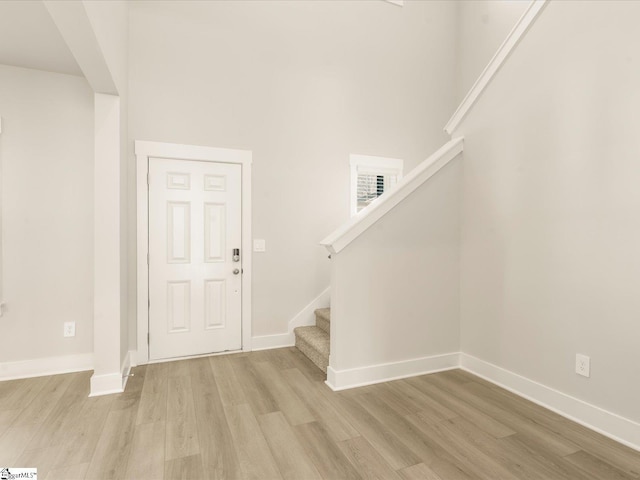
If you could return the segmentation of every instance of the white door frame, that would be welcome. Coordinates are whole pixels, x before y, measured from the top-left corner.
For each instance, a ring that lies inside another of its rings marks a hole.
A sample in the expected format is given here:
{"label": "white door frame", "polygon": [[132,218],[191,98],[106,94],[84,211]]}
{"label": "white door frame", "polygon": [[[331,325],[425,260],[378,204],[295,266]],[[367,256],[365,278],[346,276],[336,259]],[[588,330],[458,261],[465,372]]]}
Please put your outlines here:
{"label": "white door frame", "polygon": [[149,346],[148,342],[149,324],[149,284],[148,255],[149,251],[148,186],[148,173],[149,157],[160,158],[240,164],[242,169],[242,220],[242,252],[243,264],[242,287],[242,351],[251,351],[251,286],[252,270],[251,247],[251,179],[252,151],[145,141],[135,141],[135,149],[137,169],[137,334],[137,364],[145,364],[149,362]]}

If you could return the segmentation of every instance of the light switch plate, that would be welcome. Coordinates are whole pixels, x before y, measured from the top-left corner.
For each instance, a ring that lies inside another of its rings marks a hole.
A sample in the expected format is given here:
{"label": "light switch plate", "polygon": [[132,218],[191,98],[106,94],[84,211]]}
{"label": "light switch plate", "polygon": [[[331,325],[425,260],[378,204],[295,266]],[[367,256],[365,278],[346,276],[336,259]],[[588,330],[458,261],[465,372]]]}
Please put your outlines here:
{"label": "light switch plate", "polygon": [[266,250],[266,241],[263,239],[254,239],[253,242],[253,251],[256,252],[265,252]]}

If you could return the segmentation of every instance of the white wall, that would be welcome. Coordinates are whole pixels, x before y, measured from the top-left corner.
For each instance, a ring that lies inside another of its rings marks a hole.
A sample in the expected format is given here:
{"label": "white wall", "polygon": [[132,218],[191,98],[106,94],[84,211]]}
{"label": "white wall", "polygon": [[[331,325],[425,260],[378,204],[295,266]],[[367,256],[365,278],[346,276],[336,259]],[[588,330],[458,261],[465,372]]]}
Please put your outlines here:
{"label": "white wall", "polygon": [[458,40],[457,63],[457,94],[456,98],[458,103],[462,100],[498,49],[529,4],[531,0],[460,0],[456,2],[458,9]]}
{"label": "white wall", "polygon": [[[635,421],[640,421],[640,363],[637,356],[640,333],[640,214],[640,107],[639,2],[593,2],[551,2],[455,134],[465,135],[462,214],[461,305],[462,351]],[[591,356],[591,379],[573,373],[576,352]]]}
{"label": "white wall", "polygon": [[[0,136],[0,159],[2,163],[3,270],[6,311],[0,319],[0,338],[4,339],[0,354],[0,362],[6,362],[93,352],[92,301],[93,249],[93,93],[83,78],[0,65],[0,115],[2,119],[2,132]],[[63,325],[65,321],[76,321],[76,337],[63,339]]]}
{"label": "white wall", "polygon": [[[253,150],[253,237],[267,239],[267,253],[254,254],[253,335],[286,333],[288,321],[329,285],[329,260],[319,241],[349,218],[349,153],[358,153],[403,158],[407,172],[447,140],[441,129],[454,108],[456,8],[452,2],[408,2],[403,9],[377,0],[352,2],[132,2],[130,21],[130,139],[161,141]],[[134,284],[133,270],[129,282]]]}
{"label": "white wall", "polygon": [[344,249],[332,257],[332,310],[331,367],[338,371],[386,363],[403,361],[459,351],[460,330],[459,311],[459,232],[461,157],[453,160]]}

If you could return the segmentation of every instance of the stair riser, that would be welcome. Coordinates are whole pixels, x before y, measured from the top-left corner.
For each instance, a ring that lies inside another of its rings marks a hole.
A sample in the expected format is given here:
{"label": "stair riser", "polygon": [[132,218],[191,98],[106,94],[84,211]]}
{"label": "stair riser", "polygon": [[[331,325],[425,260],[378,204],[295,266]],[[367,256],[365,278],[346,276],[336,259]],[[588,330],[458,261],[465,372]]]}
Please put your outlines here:
{"label": "stair riser", "polygon": [[329,361],[328,356],[324,356],[321,354],[304,340],[299,338],[296,336],[295,346],[313,362],[317,366],[325,373],[327,372],[327,368]]}
{"label": "stair riser", "polygon": [[330,321],[329,321],[324,318],[320,316],[316,316],[316,326],[317,326],[327,333],[330,334]]}

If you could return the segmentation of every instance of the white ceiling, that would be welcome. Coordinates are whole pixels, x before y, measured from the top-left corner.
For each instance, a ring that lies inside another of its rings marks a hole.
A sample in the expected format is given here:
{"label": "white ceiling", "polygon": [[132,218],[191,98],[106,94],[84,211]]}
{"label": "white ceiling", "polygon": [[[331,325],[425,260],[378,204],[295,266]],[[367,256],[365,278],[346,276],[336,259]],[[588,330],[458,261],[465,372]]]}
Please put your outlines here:
{"label": "white ceiling", "polygon": [[81,76],[83,75],[74,58],[41,0],[22,0],[8,1],[0,1],[0,64],[10,65]]}

